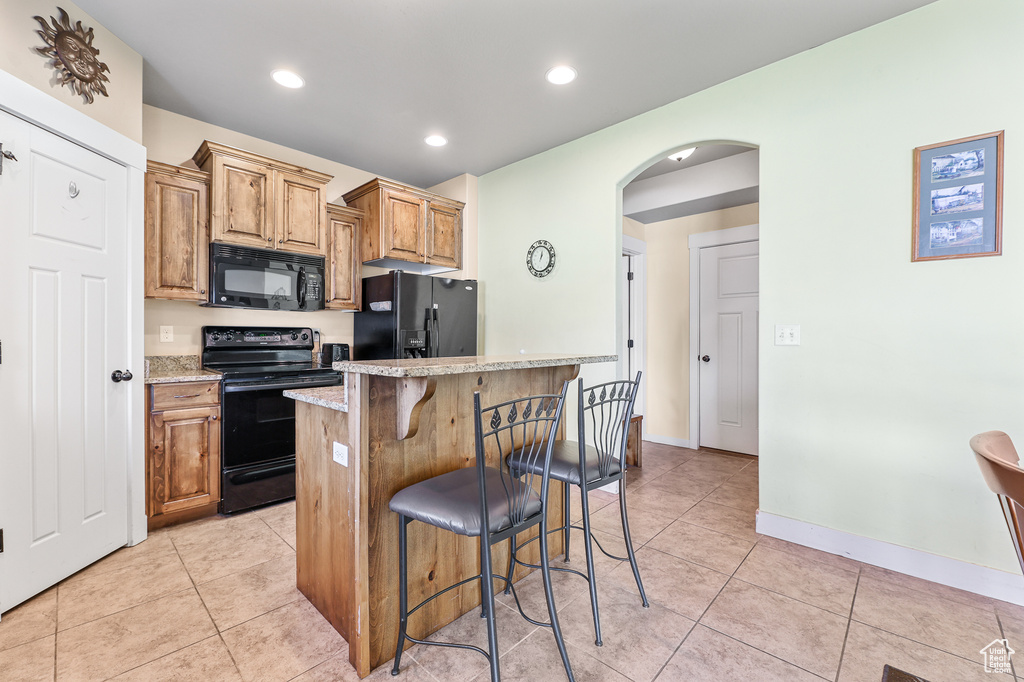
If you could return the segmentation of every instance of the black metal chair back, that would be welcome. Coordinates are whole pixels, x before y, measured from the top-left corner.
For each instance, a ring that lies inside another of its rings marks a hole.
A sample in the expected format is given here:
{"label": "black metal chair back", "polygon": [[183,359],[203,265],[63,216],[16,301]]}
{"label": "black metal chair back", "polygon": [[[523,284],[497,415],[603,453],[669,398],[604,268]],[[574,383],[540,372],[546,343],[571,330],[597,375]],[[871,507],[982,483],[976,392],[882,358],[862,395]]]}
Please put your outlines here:
{"label": "black metal chair back", "polygon": [[[502,491],[506,499],[511,528],[519,527],[538,516],[542,511],[540,500],[546,500],[548,486],[551,452],[561,417],[569,381],[564,381],[560,394],[542,394],[512,400],[486,407],[480,407],[480,393],[474,393],[474,405],[476,420],[476,450],[483,528],[490,528],[488,493],[494,494],[493,486],[489,492],[485,478],[489,461],[496,464],[501,476]],[[510,474],[506,457],[514,451],[524,462],[543,463],[540,475],[531,473],[517,478]]]}
{"label": "black metal chair back", "polygon": [[[626,468],[625,458],[629,423],[638,391],[642,372],[638,372],[634,381],[624,380],[608,382],[585,388],[582,379],[579,380],[578,437],[580,443],[592,446],[597,452],[598,475],[602,479],[610,477],[613,462],[619,463],[619,472],[624,472]],[[592,472],[586,472],[586,458],[581,446],[581,474],[584,481],[593,481]]]}

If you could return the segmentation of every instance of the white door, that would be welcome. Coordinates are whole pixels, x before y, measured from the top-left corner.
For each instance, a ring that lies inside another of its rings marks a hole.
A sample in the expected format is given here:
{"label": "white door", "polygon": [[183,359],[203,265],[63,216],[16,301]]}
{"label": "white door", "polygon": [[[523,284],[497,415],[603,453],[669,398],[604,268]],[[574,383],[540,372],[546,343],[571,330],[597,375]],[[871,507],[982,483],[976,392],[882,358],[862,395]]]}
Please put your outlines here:
{"label": "white door", "polygon": [[701,446],[748,454],[756,455],[758,442],[757,367],[758,288],[758,241],[704,248],[700,250],[700,299],[699,378],[700,414],[699,437]]}
{"label": "white door", "polygon": [[127,168],[8,114],[0,111],[0,142],[18,161],[4,160],[0,181],[0,291],[4,292],[0,331],[0,526],[3,530],[3,551],[0,555],[0,613],[7,610],[128,542],[128,420],[129,384],[112,382],[111,372],[126,369],[129,356],[127,221]]}

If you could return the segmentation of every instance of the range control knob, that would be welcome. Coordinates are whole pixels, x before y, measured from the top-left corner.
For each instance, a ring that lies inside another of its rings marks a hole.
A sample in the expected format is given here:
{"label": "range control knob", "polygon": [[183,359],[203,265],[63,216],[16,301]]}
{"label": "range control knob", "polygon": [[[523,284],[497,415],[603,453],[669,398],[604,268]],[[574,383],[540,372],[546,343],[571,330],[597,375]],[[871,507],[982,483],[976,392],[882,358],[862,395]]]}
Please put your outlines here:
{"label": "range control knob", "polygon": [[214,341],[218,341],[220,338],[220,334],[217,332],[213,332],[211,335],[211,339]]}
{"label": "range control knob", "polygon": [[228,332],[224,337],[226,341],[231,341],[233,338],[233,334],[230,332]]}
{"label": "range control knob", "polygon": [[298,339],[298,334],[294,332],[291,333],[291,338],[293,341]]}
{"label": "range control knob", "polygon": [[306,332],[301,335],[301,339],[304,341],[308,340],[309,336]]}

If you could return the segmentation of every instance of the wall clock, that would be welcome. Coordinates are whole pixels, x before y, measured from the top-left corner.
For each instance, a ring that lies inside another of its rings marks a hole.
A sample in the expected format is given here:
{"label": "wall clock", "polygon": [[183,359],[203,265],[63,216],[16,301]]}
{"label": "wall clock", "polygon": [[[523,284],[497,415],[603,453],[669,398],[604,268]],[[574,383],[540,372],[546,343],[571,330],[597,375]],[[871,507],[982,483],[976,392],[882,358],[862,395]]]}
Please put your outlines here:
{"label": "wall clock", "polygon": [[530,273],[536,277],[541,278],[550,274],[554,268],[555,262],[555,251],[551,243],[545,240],[538,240],[530,246],[527,255],[527,266]]}

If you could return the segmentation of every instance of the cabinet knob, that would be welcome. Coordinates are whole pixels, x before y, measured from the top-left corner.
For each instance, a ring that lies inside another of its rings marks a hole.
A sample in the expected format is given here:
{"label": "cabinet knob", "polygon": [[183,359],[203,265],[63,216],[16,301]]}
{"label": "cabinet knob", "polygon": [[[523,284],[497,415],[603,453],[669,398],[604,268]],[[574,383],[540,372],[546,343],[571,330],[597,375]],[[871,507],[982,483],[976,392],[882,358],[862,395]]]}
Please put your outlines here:
{"label": "cabinet knob", "polygon": [[218,417],[217,415],[213,415],[212,417],[211,415],[211,420],[215,421],[216,419],[217,421]]}
{"label": "cabinet knob", "polygon": [[273,238],[272,237],[268,237],[267,241],[271,243],[273,242]]}
{"label": "cabinet knob", "polygon": [[206,294],[205,289],[203,289],[199,292],[202,294]]}
{"label": "cabinet knob", "polygon": [[278,244],[283,243],[283,238],[282,238],[278,240]]}

